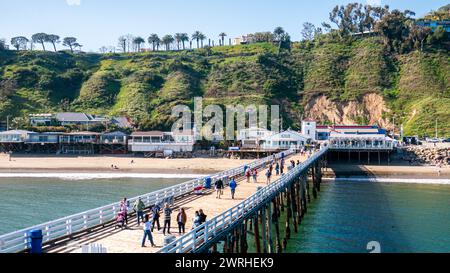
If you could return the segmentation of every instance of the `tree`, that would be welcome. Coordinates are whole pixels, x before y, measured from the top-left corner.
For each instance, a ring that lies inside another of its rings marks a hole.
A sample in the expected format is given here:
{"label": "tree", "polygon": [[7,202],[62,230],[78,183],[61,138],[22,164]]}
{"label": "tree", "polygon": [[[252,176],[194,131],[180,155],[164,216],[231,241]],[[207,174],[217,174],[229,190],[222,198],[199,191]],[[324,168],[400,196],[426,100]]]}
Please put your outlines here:
{"label": "tree", "polygon": [[79,50],[80,52],[81,50],[83,46],[84,45],[78,44],[80,43],[76,43],[73,45],[75,49],[78,48]]}
{"label": "tree", "polygon": [[408,38],[414,48],[423,52],[424,43],[432,31],[431,32],[431,28],[418,26],[414,24],[410,27],[409,36]]}
{"label": "tree", "polygon": [[4,39],[0,39],[0,51],[6,50],[6,43]]}
{"label": "tree", "polygon": [[202,33],[200,33],[199,38],[201,42],[201,46],[203,49],[203,42],[207,37]]}
{"label": "tree", "polygon": [[47,36],[49,35],[45,33],[37,33],[33,35],[32,36],[32,41],[35,43],[39,43],[41,44],[44,51],[46,50],[45,47],[45,42],[49,41],[48,40]]}
{"label": "tree", "polygon": [[137,49],[137,52],[140,52],[141,46],[141,45],[145,43],[145,40],[141,37],[136,37],[133,39],[133,43]]}
{"label": "tree", "polygon": [[27,45],[29,41],[26,37],[22,36],[17,36],[19,37],[13,37],[11,40],[11,45],[17,49],[15,50],[20,50],[21,48],[25,50],[26,50]]}
{"label": "tree", "polygon": [[152,44],[152,50],[155,51],[155,49],[158,44],[158,47],[161,41],[157,34],[151,34],[148,38],[148,43],[151,44]]}
{"label": "tree", "polygon": [[99,52],[103,54],[107,53],[108,52],[108,48],[105,46],[101,46],[103,47],[99,48]]}
{"label": "tree", "polygon": [[120,36],[118,39],[118,45],[120,49],[123,53],[126,53],[127,49],[127,38],[124,36]]}
{"label": "tree", "polygon": [[183,48],[184,51],[185,49],[185,43],[189,41],[190,39],[189,40],[189,35],[186,33],[181,33],[181,40]]}
{"label": "tree", "polygon": [[221,39],[221,45],[224,46],[224,42],[225,38],[227,35],[227,34],[223,32],[219,34],[219,36]]}
{"label": "tree", "polygon": [[182,41],[182,34],[180,33],[176,33],[174,36],[174,38],[177,44],[177,49],[180,50],[180,45]]}
{"label": "tree", "polygon": [[438,26],[431,35],[429,35],[427,39],[427,43],[431,45],[435,45],[438,46],[445,42],[447,38],[447,34],[445,30],[442,26]]}
{"label": "tree", "polygon": [[309,41],[313,40],[315,32],[315,28],[314,24],[307,22],[306,21],[303,25],[303,29],[301,33],[304,39]]}
{"label": "tree", "polygon": [[169,51],[170,50],[170,46],[175,40],[173,36],[171,35],[165,35],[162,39],[162,43],[165,45],[166,49],[166,51]]}
{"label": "tree", "polygon": [[403,43],[408,36],[408,29],[407,25],[408,17],[406,17],[404,13],[398,10],[394,10],[388,14],[384,16],[382,20],[378,21],[375,27],[375,30],[380,33],[388,50],[397,52],[401,53],[403,47]]}
{"label": "tree", "polygon": [[196,40],[197,46],[198,49],[199,47],[199,43],[201,35],[204,35],[199,31],[195,31],[191,38],[193,39],[191,40]]}
{"label": "tree", "polygon": [[63,46],[68,47],[69,47],[72,53],[73,53],[74,45],[75,44],[77,43],[77,38],[73,37],[65,37],[63,40]]}
{"label": "tree", "polygon": [[284,29],[282,27],[279,27],[275,28],[274,32],[274,36],[275,40],[279,43],[279,47],[280,49],[282,45],[282,41],[284,37],[285,33]]}
{"label": "tree", "polygon": [[53,45],[55,53],[57,51],[56,47],[56,43],[59,43],[60,41],[60,37],[58,35],[50,34],[45,38],[47,38],[46,41],[47,42],[51,43]]}

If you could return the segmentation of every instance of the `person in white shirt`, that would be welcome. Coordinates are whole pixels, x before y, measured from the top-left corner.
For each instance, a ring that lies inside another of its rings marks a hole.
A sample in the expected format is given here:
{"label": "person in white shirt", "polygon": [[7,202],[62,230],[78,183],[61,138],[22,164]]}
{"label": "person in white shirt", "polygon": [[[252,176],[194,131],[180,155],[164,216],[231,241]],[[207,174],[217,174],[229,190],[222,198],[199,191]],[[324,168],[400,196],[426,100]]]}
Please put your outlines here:
{"label": "person in white shirt", "polygon": [[153,241],[153,238],[151,232],[152,222],[150,219],[149,215],[145,215],[144,228],[144,236],[142,242],[142,247],[145,247],[145,241],[147,236],[150,242],[152,247],[156,247]]}

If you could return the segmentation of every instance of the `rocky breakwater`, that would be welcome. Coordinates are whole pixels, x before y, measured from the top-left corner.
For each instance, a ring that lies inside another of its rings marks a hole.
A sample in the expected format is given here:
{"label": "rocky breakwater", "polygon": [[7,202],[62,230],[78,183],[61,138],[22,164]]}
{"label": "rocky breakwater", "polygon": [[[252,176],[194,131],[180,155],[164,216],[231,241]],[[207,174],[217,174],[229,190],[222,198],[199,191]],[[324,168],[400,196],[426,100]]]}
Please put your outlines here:
{"label": "rocky breakwater", "polygon": [[402,148],[403,152],[402,159],[408,161],[412,165],[423,165],[444,166],[450,166],[450,147],[434,147],[412,146],[407,146]]}

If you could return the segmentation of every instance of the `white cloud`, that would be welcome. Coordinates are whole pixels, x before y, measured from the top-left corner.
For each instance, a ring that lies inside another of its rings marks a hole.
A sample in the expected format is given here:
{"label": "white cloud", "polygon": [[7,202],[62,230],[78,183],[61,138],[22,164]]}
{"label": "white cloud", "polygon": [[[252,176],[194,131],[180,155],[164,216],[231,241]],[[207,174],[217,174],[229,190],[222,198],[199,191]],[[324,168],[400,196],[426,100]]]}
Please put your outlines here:
{"label": "white cloud", "polygon": [[81,4],[81,0],[66,0],[67,4],[70,6],[80,6]]}
{"label": "white cloud", "polygon": [[381,6],[382,3],[381,2],[383,1],[379,0],[366,0],[367,4],[367,5],[376,6]]}

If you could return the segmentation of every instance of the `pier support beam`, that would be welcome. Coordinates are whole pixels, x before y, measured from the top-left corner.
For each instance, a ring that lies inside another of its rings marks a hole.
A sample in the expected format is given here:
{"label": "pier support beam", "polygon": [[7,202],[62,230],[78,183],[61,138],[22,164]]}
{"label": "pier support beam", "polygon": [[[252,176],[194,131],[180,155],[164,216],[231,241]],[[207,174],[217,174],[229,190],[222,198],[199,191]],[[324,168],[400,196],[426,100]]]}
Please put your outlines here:
{"label": "pier support beam", "polygon": [[276,239],[277,253],[282,253],[282,247],[280,239],[279,220],[278,205],[277,198],[276,198],[272,201],[274,202],[273,205],[274,209],[273,218],[275,227]]}
{"label": "pier support beam", "polygon": [[254,235],[255,239],[256,251],[258,254],[261,253],[261,249],[259,233],[259,230],[258,211],[254,217],[254,221],[253,219],[254,225]]}

